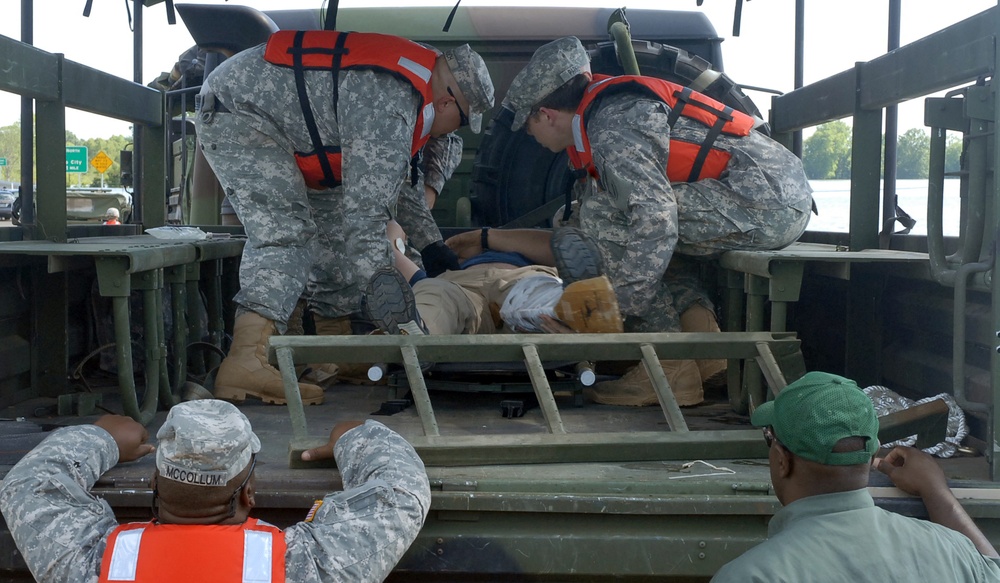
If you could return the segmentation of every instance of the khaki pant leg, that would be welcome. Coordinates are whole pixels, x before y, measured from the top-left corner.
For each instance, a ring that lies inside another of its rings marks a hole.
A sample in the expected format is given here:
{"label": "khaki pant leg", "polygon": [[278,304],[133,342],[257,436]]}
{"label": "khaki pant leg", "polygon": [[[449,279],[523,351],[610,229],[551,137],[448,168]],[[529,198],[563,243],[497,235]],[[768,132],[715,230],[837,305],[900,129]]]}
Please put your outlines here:
{"label": "khaki pant leg", "polygon": [[[418,311],[429,333],[433,335],[474,333],[478,329],[481,316],[479,307],[473,302],[463,288],[448,279],[440,278],[426,278],[416,283],[413,288]],[[463,272],[446,272],[450,274]]]}

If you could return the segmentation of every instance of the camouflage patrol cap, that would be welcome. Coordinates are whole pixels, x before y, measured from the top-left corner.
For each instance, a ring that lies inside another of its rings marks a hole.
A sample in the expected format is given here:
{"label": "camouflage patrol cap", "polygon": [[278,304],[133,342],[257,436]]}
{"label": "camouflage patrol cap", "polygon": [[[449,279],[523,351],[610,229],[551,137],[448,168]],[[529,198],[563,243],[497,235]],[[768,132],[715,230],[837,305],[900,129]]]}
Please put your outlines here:
{"label": "camouflage patrol cap", "polygon": [[468,114],[470,127],[475,134],[481,131],[483,114],[491,109],[494,104],[494,87],[488,70],[482,57],[470,48],[467,43],[454,49],[444,51],[443,54],[460,90],[469,104],[469,110]]}
{"label": "camouflage patrol cap", "polygon": [[205,399],[181,403],[171,408],[163,425],[157,433],[156,465],[160,476],[183,483],[204,486],[222,486],[245,469],[250,462],[252,454],[259,452],[261,445],[257,436],[253,433],[249,420],[230,402],[212,399]]}
{"label": "camouflage patrol cap", "polygon": [[515,114],[511,130],[516,131],[522,127],[534,106],[579,74],[591,72],[589,55],[577,38],[572,36],[561,38],[546,44],[537,49],[528,64],[517,75],[512,82],[503,102],[504,107],[513,110]]}

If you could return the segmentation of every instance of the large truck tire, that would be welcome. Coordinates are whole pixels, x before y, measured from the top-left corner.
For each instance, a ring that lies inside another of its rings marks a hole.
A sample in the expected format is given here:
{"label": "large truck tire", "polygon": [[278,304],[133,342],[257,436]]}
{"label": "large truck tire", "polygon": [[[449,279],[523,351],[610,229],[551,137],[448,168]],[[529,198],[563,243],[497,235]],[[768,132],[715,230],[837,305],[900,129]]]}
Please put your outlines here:
{"label": "large truck tire", "polygon": [[[510,130],[514,112],[501,107],[487,128],[475,158],[472,179],[472,218],[476,226],[504,226],[549,203],[565,199],[574,179],[565,152],[553,153],[541,146],[522,128],[515,133]],[[656,77],[689,86],[733,108],[753,116],[759,120],[757,130],[769,135],[769,129],[756,106],[728,76],[713,69],[711,63],[702,58],[672,46],[641,40],[633,40],[632,45],[642,74]],[[623,71],[616,54],[613,42],[604,42],[591,49],[591,66],[594,73],[621,75]],[[551,212],[547,216],[517,226],[551,226]]]}

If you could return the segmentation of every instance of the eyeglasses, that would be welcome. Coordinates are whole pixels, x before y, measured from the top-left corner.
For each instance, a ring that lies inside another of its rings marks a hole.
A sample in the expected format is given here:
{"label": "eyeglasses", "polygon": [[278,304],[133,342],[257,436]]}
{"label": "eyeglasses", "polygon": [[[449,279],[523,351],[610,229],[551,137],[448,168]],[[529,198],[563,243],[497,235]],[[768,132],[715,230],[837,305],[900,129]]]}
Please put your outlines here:
{"label": "eyeglasses", "polygon": [[775,434],[774,436],[773,429],[769,426],[763,428],[763,436],[766,444],[769,449],[771,448],[772,444],[776,439]]}
{"label": "eyeglasses", "polygon": [[237,498],[240,493],[246,486],[255,469],[256,459],[256,455],[252,455],[250,469],[244,480],[234,492],[230,500],[230,508],[228,517],[233,517],[236,513],[236,504]]}
{"label": "eyeglasses", "polygon": [[460,118],[460,127],[468,126],[470,123],[468,116],[462,110],[455,95],[450,87],[446,87],[447,92],[451,97],[455,99],[455,105],[458,110]]}

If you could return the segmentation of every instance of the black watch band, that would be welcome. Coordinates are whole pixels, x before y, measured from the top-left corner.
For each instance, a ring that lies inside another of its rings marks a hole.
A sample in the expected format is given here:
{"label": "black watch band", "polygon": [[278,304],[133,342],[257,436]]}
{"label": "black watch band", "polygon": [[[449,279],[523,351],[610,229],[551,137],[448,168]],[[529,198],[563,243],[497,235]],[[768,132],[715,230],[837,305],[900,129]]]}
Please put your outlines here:
{"label": "black watch band", "polygon": [[482,227],[481,232],[480,238],[481,246],[483,252],[490,250],[488,242],[488,234],[490,227],[486,226],[487,227]]}

